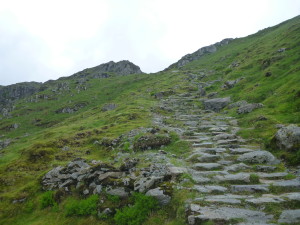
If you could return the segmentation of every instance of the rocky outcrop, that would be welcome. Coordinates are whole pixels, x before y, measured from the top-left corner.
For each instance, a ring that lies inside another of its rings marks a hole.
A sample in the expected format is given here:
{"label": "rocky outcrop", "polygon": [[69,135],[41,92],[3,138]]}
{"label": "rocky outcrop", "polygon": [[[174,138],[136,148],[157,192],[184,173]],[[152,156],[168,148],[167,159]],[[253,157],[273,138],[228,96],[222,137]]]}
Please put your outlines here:
{"label": "rocky outcrop", "polygon": [[218,98],[206,100],[203,102],[204,106],[205,109],[207,110],[211,110],[217,112],[218,112],[229,104],[231,100],[230,101],[230,97],[225,97],[227,98]]}
{"label": "rocky outcrop", "polygon": [[288,125],[290,126],[283,127],[277,131],[273,140],[278,148],[285,150],[295,150],[295,151],[300,149],[300,127],[299,127],[295,125]]}
{"label": "rocky outcrop", "polygon": [[90,165],[84,159],[76,159],[64,167],[59,166],[48,172],[42,179],[42,183],[44,190],[52,190],[63,189],[64,191],[71,192],[71,186],[78,190],[84,195],[97,194],[104,192],[124,198],[128,197],[132,191],[138,191],[154,197],[163,205],[167,204],[170,201],[171,197],[165,194],[159,185],[166,181],[170,181],[172,177],[171,173],[167,166],[162,164],[153,164],[149,167],[138,169],[135,167],[138,161],[137,159],[126,159],[122,165],[118,168],[112,166],[104,163],[98,162],[94,165]]}
{"label": "rocky outcrop", "polygon": [[139,74],[143,73],[140,68],[140,67],[127,60],[122,60],[124,61],[115,62],[111,61],[92,68],[86,69],[73,75],[75,77],[79,77],[100,78],[106,78],[110,77],[110,73],[112,73],[118,75],[123,76],[131,74]]}
{"label": "rocky outcrop", "polygon": [[224,89],[230,89],[234,87],[240,80],[245,79],[243,77],[235,80],[231,80],[225,81],[223,86],[221,87]]}
{"label": "rocky outcrop", "polygon": [[175,68],[179,68],[182,67],[188,63],[193,62],[191,61],[197,60],[204,56],[205,55],[213,53],[217,51],[218,49],[219,48],[230,43],[233,39],[232,38],[229,38],[225,39],[220,42],[204,47],[201,48],[195,52],[191,54],[188,54],[184,56],[177,62],[168,67],[167,69]]}
{"label": "rocky outcrop", "polygon": [[140,150],[144,150],[156,148],[160,147],[164,145],[168,145],[171,141],[171,138],[167,135],[160,135],[148,134],[142,136],[137,139],[133,146],[133,148],[135,151]]}
{"label": "rocky outcrop", "polygon": [[64,107],[55,111],[57,113],[66,113],[71,114],[76,112],[82,108],[88,105],[86,104],[88,103],[80,103],[76,104],[74,106],[68,107]]}
{"label": "rocky outcrop", "polygon": [[24,98],[33,94],[39,91],[40,86],[41,88],[42,83],[32,82],[26,82],[22,83],[19,83],[11,85],[5,86],[0,86],[0,106],[2,106],[1,108],[13,103],[16,99],[17,100]]}

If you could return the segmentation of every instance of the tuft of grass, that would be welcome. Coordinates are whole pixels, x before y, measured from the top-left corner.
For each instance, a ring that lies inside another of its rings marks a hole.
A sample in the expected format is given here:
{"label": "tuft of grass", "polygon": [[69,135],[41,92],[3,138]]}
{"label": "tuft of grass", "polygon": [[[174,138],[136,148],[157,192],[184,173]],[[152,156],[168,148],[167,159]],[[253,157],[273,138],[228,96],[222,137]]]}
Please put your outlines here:
{"label": "tuft of grass", "polygon": [[88,199],[78,200],[72,199],[67,202],[65,206],[65,215],[68,216],[73,216],[73,215],[77,216],[81,216],[96,215],[97,211],[97,206],[99,198],[98,195],[92,195],[87,198]]}
{"label": "tuft of grass", "polygon": [[259,184],[260,183],[259,176],[256,174],[250,174],[250,183],[253,184]]}
{"label": "tuft of grass", "polygon": [[[47,207],[52,207],[57,205],[56,201],[54,199],[54,191],[46,191],[46,192],[42,194],[40,201],[40,207],[43,209]],[[29,208],[31,208],[31,205],[29,205]]]}
{"label": "tuft of grass", "polygon": [[153,210],[158,208],[158,204],[157,200],[150,196],[146,196],[140,193],[134,193],[133,195],[134,201],[134,205],[125,207],[120,210],[117,209],[117,211],[114,217],[114,220],[117,225],[139,225],[143,223],[149,215],[149,213]]}

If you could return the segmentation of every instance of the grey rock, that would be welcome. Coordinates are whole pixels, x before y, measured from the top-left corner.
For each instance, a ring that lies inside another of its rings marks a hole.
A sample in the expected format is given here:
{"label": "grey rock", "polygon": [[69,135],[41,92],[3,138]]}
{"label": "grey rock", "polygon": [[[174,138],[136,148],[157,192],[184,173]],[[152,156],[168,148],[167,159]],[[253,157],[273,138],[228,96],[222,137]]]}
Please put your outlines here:
{"label": "grey rock", "polygon": [[124,187],[114,187],[116,188],[108,189],[106,191],[108,194],[118,196],[123,198],[128,197],[129,193],[126,191]]}
{"label": "grey rock", "polygon": [[11,144],[11,140],[9,139],[3,139],[5,140],[0,140],[0,150],[1,150],[5,148]]}
{"label": "grey rock", "polygon": [[268,192],[269,190],[269,185],[231,185],[231,191],[234,192]]}
{"label": "grey rock", "polygon": [[276,144],[278,148],[285,150],[295,150],[295,151],[300,149],[300,127],[299,127],[295,125],[290,125],[286,127],[283,127],[276,132],[274,139]]}
{"label": "grey rock", "polygon": [[280,161],[276,159],[274,155],[267,151],[259,150],[260,151],[255,151],[247,153],[244,154],[239,156],[237,160],[243,162],[251,163],[264,164],[269,164],[271,165],[280,163],[278,162]]}
{"label": "grey rock", "polygon": [[243,114],[252,112],[255,109],[262,108],[263,106],[263,104],[259,103],[252,103],[244,105],[243,105],[238,108],[237,111],[238,114]]}
{"label": "grey rock", "polygon": [[238,78],[240,79],[232,80],[225,81],[223,86],[221,87],[225,89],[230,89],[234,87],[239,81],[243,79],[244,78]]}
{"label": "grey rock", "polygon": [[171,198],[171,197],[165,194],[164,194],[163,190],[162,190],[158,187],[159,188],[152,189],[146,192],[147,197],[148,196],[151,196],[157,199],[160,205],[166,205],[170,202]]}
{"label": "grey rock", "polygon": [[113,103],[107,103],[109,104],[105,104],[102,108],[102,111],[109,111],[113,110],[117,108],[117,105]]}
{"label": "grey rock", "polygon": [[150,177],[143,177],[139,179],[137,179],[134,183],[134,191],[145,192],[154,187],[155,187],[155,185],[163,180],[163,177],[160,177],[152,176]]}
{"label": "grey rock", "polygon": [[205,109],[207,110],[211,110],[217,112],[218,112],[229,104],[231,100],[230,101],[230,97],[226,97],[228,98],[218,98],[206,100],[203,102],[204,106]]}
{"label": "grey rock", "polygon": [[271,172],[275,170],[277,168],[274,166],[270,166],[258,165],[254,168],[258,171],[265,172]]}
{"label": "grey rock", "polygon": [[95,190],[94,188],[93,194],[100,194],[102,191],[102,186],[100,185],[96,185]]}
{"label": "grey rock", "polygon": [[84,195],[88,195],[89,194],[89,190],[87,189],[86,188],[83,192]]}
{"label": "grey rock", "polygon": [[292,224],[290,223],[296,224],[300,223],[300,209],[295,209],[297,210],[284,210],[281,215],[278,221],[280,223],[285,223]]}
{"label": "grey rock", "polygon": [[237,172],[241,170],[249,169],[252,167],[245,165],[247,164],[241,163],[237,164],[234,164],[226,167],[225,170],[229,172]]}
{"label": "grey rock", "polygon": [[175,167],[171,166],[173,167],[168,167],[168,171],[169,170],[171,175],[173,176],[171,177],[176,177],[180,175],[188,172],[187,168],[181,167]]}
{"label": "grey rock", "polygon": [[208,94],[207,93],[207,98],[213,98],[217,96],[218,94],[218,92],[212,92]]}

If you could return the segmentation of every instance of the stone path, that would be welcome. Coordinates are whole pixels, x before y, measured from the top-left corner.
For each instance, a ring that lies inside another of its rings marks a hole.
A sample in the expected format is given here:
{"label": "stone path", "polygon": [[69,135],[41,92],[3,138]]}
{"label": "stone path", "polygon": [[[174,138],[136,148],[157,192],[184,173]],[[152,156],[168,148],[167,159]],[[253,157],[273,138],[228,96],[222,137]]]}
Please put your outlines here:
{"label": "stone path", "polygon": [[199,104],[199,98],[196,93],[177,94],[161,100],[161,108],[174,111],[172,118],[181,125],[164,125],[164,116],[155,115],[154,124],[175,131],[180,135],[182,139],[191,143],[193,151],[185,160],[189,166],[181,171],[188,171],[194,182],[194,186],[189,188],[197,193],[195,198],[190,200],[187,209],[187,220],[189,224],[202,224],[209,221],[213,224],[237,224],[241,225],[286,224],[300,224],[300,178],[289,175],[287,170],[283,171],[279,169],[280,162],[269,152],[252,145],[247,144],[248,142],[237,135],[239,129],[236,119],[225,115],[200,109]]}

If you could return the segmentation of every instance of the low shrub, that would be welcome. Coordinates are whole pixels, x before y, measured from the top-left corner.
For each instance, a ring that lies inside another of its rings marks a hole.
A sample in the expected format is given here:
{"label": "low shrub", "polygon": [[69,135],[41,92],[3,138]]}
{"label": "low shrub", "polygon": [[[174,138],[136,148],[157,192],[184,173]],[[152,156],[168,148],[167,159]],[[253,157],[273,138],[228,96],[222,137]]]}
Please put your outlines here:
{"label": "low shrub", "polygon": [[75,215],[80,216],[95,215],[97,212],[97,207],[98,199],[99,199],[98,195],[91,195],[91,196],[85,199],[81,200],[77,200],[73,199],[68,202],[65,206],[65,210],[66,216],[70,216]]}
{"label": "low shrub", "polygon": [[117,211],[114,217],[114,220],[117,225],[139,225],[143,223],[151,211],[152,210],[156,209],[158,207],[158,203],[156,199],[150,196],[146,196],[140,193],[134,193],[133,196],[134,201],[134,205],[130,207],[125,207],[120,210],[117,210]]}
{"label": "low shrub", "polygon": [[57,205],[56,201],[54,199],[54,192],[52,191],[48,191],[44,193],[43,193],[42,197],[41,195],[40,204],[41,208],[43,209],[47,207],[52,207]]}

